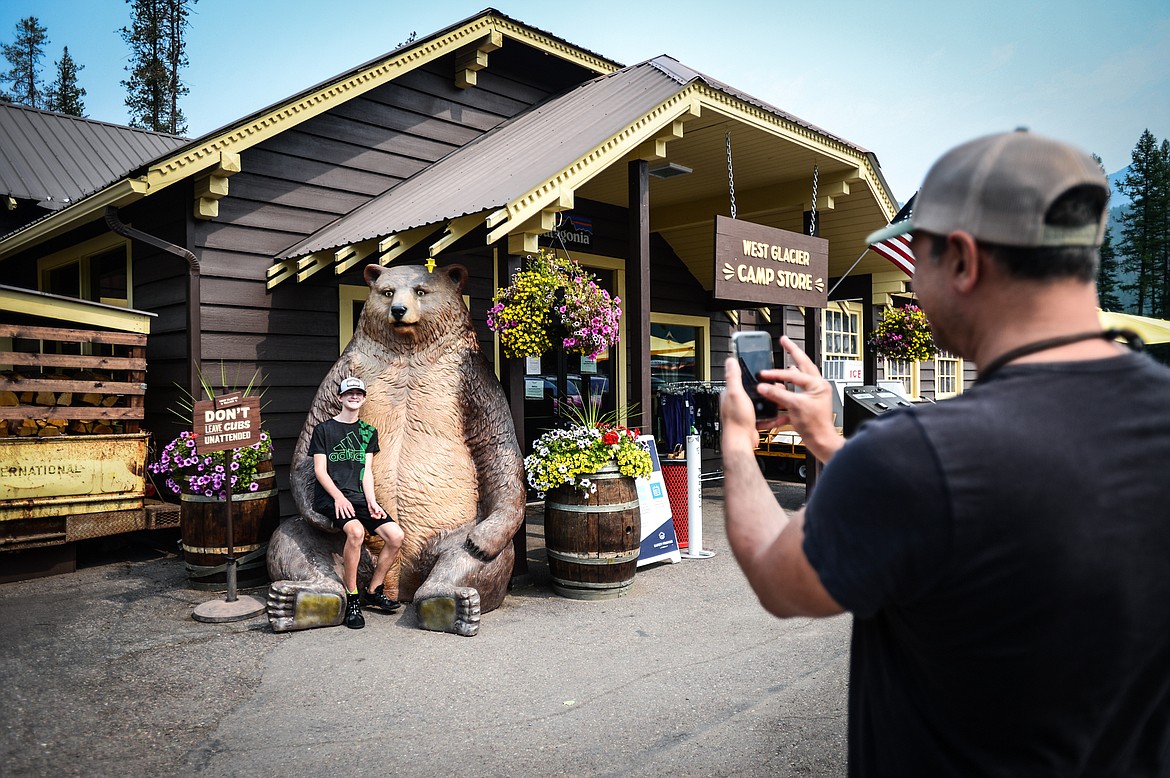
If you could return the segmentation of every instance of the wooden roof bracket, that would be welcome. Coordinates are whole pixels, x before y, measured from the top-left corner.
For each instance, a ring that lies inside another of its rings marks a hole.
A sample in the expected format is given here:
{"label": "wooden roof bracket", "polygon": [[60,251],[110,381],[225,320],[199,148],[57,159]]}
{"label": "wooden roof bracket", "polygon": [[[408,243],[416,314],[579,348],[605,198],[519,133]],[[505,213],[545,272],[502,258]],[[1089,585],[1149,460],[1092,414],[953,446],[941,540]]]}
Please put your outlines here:
{"label": "wooden roof bracket", "polygon": [[[572,190],[562,190],[553,201],[508,233],[508,253],[515,255],[537,253],[539,249],[539,236],[556,230],[557,217],[558,213],[573,209],[575,199]],[[490,231],[494,226],[493,218],[489,217],[487,225]]]}
{"label": "wooden roof bracket", "polygon": [[455,57],[455,72],[454,83],[457,88],[464,89],[475,86],[477,82],[477,72],[488,66],[488,54],[502,47],[503,43],[503,34],[498,30],[493,30],[478,41],[456,52]]}
{"label": "wooden roof bracket", "polygon": [[207,174],[196,179],[194,184],[195,196],[194,214],[197,219],[210,220],[218,216],[218,200],[228,194],[228,177],[242,171],[241,160],[239,153],[221,150],[218,164]]}
{"label": "wooden roof bracket", "polygon": [[835,210],[835,198],[847,196],[851,193],[851,183],[859,181],[861,177],[859,168],[852,168],[842,178],[840,175],[829,178],[820,182],[817,188],[818,189],[816,205],[817,210]]}
{"label": "wooden roof bracket", "polygon": [[332,264],[334,257],[333,252],[320,252],[295,260],[297,269],[296,278],[298,283],[302,282],[319,271]]}
{"label": "wooden roof bracket", "polygon": [[673,120],[669,127],[665,128],[663,133],[642,144],[633,150],[629,156],[630,160],[660,161],[667,157],[667,145],[669,141],[682,138],[684,134],[684,121],[690,117],[690,113],[681,118]]}
{"label": "wooden roof bracket", "polygon": [[436,232],[438,228],[434,223],[409,229],[400,233],[390,235],[379,242],[378,247],[379,256],[378,263],[384,267],[414,246],[424,241]]}
{"label": "wooden roof bracket", "polygon": [[266,289],[271,290],[276,286],[289,278],[293,276],[296,266],[296,259],[287,259],[269,266],[266,271]]}
{"label": "wooden roof bracket", "polygon": [[470,232],[478,226],[482,218],[482,213],[468,214],[450,221],[445,225],[442,237],[437,241],[431,244],[428,249],[428,269],[433,269],[433,260],[436,256],[462,237]]}
{"label": "wooden roof bracket", "polygon": [[347,246],[334,252],[334,275],[341,275],[358,263],[373,255],[377,249],[377,244],[371,240],[355,245]]}

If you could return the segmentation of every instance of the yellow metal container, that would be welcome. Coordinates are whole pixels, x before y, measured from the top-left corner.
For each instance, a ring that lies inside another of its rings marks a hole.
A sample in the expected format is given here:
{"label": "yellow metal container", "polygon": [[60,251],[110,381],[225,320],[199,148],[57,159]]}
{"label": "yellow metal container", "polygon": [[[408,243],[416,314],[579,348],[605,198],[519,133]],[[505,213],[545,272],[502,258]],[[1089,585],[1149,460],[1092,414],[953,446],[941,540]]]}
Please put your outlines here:
{"label": "yellow metal container", "polygon": [[49,438],[0,438],[0,521],[144,509],[145,469],[148,433],[131,433],[111,435],[62,436]]}

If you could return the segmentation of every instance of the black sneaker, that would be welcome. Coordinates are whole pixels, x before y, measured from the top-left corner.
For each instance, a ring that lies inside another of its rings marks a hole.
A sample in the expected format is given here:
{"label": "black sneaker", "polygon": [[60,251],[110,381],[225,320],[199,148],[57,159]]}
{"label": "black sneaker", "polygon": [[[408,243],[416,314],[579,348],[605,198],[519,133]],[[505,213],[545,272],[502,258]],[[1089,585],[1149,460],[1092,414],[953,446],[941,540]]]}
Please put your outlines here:
{"label": "black sneaker", "polygon": [[379,608],[389,613],[393,613],[402,606],[399,601],[391,599],[384,594],[384,585],[379,585],[374,592],[362,592],[362,604]]}
{"label": "black sneaker", "polygon": [[344,622],[346,626],[352,629],[362,629],[365,625],[365,620],[362,614],[360,606],[360,597],[357,595],[352,595],[347,593],[346,610]]}

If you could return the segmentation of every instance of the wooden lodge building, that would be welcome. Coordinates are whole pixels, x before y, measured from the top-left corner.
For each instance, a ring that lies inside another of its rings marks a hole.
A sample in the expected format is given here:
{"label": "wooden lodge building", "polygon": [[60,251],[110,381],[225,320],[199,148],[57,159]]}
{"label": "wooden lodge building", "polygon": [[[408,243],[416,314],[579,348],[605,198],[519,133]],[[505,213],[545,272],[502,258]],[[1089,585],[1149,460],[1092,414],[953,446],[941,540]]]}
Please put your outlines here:
{"label": "wooden lodge building", "polygon": [[[179,428],[168,410],[179,398],[178,386],[195,388],[198,365],[213,384],[244,382],[259,368],[266,387],[263,421],[274,439],[280,487],[287,488],[287,464],[316,389],[350,337],[365,294],[362,271],[367,263],[462,263],[470,269],[468,301],[483,349],[498,368],[526,442],[535,437],[558,390],[556,358],[504,360],[485,320],[492,296],[526,255],[545,245],[567,251],[624,301],[622,343],[598,360],[568,361],[566,391],[602,393],[607,407],[653,408],[659,391],[682,382],[718,382],[733,330],[760,327],[806,341],[832,376],[835,364],[861,366],[867,384],[884,375],[863,344],[881,309],[907,290],[908,277],[864,245],[865,235],[889,221],[898,210],[873,153],[663,55],[628,67],[489,9],[196,139],[178,138],[10,105],[0,108],[0,284],[102,302],[155,314],[148,340],[145,424],[161,447]],[[781,234],[815,242],[810,301],[796,303],[738,270],[748,259],[717,256],[717,223],[736,246],[762,229],[767,241]],[[956,370],[961,388],[963,367],[924,363],[905,378],[912,394],[932,395],[935,369]]]}

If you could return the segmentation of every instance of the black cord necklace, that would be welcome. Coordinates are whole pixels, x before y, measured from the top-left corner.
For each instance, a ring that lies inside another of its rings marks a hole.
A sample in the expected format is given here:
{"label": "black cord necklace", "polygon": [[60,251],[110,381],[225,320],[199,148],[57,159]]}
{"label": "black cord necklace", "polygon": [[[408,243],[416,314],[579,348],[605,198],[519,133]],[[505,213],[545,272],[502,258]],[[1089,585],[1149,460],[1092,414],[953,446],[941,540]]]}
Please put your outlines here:
{"label": "black cord necklace", "polygon": [[979,370],[978,381],[986,380],[989,376],[1010,362],[1024,356],[1074,343],[1098,338],[1111,341],[1119,338],[1125,340],[1132,350],[1139,351],[1145,347],[1139,335],[1129,330],[1109,329],[1104,331],[1093,331],[1074,334],[1036,341],[1005,352]]}

